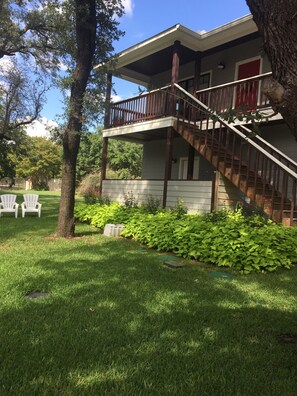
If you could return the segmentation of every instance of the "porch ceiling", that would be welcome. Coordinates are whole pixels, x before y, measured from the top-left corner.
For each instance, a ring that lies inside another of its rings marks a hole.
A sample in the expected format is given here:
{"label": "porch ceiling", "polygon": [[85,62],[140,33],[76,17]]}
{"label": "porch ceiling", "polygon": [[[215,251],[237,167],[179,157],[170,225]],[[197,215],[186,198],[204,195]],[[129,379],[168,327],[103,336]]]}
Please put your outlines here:
{"label": "porch ceiling", "polygon": [[[171,69],[172,65],[172,58],[173,46],[171,46],[166,48],[152,54],[129,64],[129,65],[125,67],[132,71],[137,73],[141,73],[147,76],[151,76]],[[182,45],[181,44],[180,51],[180,65],[187,64],[195,59],[196,52]],[[159,60],[162,59],[162,62]]]}

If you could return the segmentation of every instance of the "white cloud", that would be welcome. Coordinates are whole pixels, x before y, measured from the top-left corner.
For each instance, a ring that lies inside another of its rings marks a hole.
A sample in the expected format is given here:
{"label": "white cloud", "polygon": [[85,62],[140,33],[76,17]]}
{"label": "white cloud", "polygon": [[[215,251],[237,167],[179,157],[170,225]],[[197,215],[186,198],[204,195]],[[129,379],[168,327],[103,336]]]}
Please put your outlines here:
{"label": "white cloud", "polygon": [[123,0],[122,3],[124,7],[125,13],[126,15],[131,17],[133,14],[134,4],[133,0]]}
{"label": "white cloud", "polygon": [[112,95],[111,97],[111,101],[114,103],[122,100],[123,98],[121,96],[117,95]]}
{"label": "white cloud", "polygon": [[26,131],[29,136],[48,137],[46,138],[50,137],[50,130],[53,128],[57,127],[58,125],[55,121],[51,120],[49,120],[45,117],[41,117],[40,119],[34,121],[29,125],[27,126]]}
{"label": "white cloud", "polygon": [[14,68],[15,66],[11,59],[9,58],[1,58],[0,61],[0,73],[3,74],[7,74],[10,70]]}

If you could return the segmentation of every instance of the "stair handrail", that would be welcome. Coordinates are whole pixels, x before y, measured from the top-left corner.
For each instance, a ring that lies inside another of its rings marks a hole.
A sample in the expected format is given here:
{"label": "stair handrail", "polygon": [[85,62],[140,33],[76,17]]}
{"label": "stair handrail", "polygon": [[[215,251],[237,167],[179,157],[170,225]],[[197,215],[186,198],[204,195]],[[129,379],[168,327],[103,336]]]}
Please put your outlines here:
{"label": "stair handrail", "polygon": [[[290,163],[297,168],[297,163],[280,150],[278,149],[274,146],[261,137],[260,135],[256,134],[255,137],[262,142],[267,146],[272,149]],[[247,132],[253,134],[253,132],[248,128],[244,125],[241,125],[239,126]]]}
{"label": "stair handrail", "polygon": [[209,114],[213,114],[220,123],[231,130],[236,134],[245,140],[273,162],[283,169],[283,171],[287,173],[297,180],[297,173],[294,172],[280,161],[273,156],[243,133],[239,131],[236,127],[232,125],[227,123],[221,116],[214,112],[214,114],[209,107],[205,105],[201,102],[194,96],[188,92],[176,83],[173,85],[185,95],[195,102],[201,107]]}

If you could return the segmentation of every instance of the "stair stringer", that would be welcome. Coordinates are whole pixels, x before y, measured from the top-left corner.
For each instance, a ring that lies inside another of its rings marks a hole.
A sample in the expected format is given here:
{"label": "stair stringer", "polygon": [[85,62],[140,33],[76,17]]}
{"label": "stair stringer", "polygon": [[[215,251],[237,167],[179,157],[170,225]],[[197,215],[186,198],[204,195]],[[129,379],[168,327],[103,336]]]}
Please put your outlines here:
{"label": "stair stringer", "polygon": [[[231,151],[227,149],[222,150],[222,145],[218,152],[219,142],[212,137],[212,148],[207,143],[206,135],[210,130],[202,130],[193,124],[179,122],[176,128],[177,133],[218,170],[221,175],[225,177],[246,196],[248,197],[271,218],[277,222],[281,222],[283,217],[283,212],[289,212],[291,207],[291,203],[289,199],[284,199],[281,205],[282,197],[282,193],[264,181],[259,174],[256,175],[254,171],[249,169],[247,176],[248,164],[241,161],[240,170],[238,166],[240,161],[239,157],[232,155]],[[270,202],[273,196],[273,204]],[[283,210],[280,209],[282,204]]]}

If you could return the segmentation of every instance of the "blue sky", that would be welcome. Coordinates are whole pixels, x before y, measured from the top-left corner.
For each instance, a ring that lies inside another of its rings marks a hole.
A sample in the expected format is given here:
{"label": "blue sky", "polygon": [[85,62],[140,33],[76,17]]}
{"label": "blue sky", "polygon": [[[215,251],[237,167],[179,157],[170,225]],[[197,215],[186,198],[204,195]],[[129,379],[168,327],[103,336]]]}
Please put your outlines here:
{"label": "blue sky", "polygon": [[[124,0],[126,8],[126,15],[120,21],[120,28],[127,34],[118,42],[114,43],[115,51],[119,52],[164,30],[178,23],[180,23],[193,30],[209,30],[240,17],[249,13],[245,0],[163,0]],[[42,116],[50,120],[55,119],[56,115],[62,112],[62,103],[60,102],[62,98],[56,90],[53,90],[48,93],[47,102],[42,111]],[[125,98],[137,93],[137,86],[114,78],[116,92],[121,98]]]}

